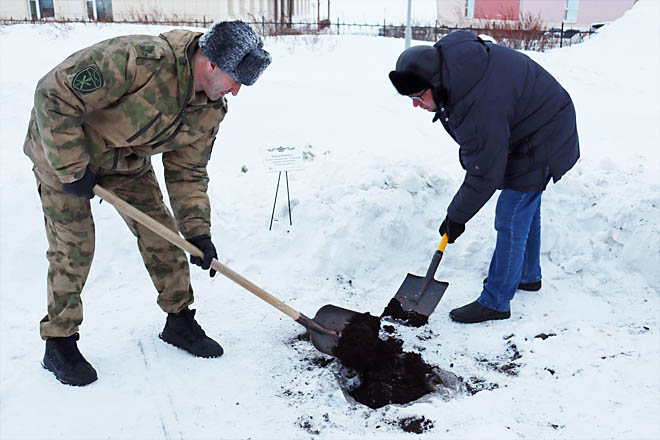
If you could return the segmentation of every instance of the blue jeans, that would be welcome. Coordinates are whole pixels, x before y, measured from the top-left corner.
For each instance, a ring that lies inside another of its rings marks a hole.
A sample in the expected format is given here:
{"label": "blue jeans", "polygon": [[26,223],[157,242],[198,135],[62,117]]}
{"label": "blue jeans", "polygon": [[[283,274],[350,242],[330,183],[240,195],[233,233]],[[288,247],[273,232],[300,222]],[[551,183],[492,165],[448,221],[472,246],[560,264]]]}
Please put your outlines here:
{"label": "blue jeans", "polygon": [[510,310],[510,302],[513,298],[520,282],[529,283],[541,280],[540,253],[540,211],[542,191],[536,192],[521,192],[508,189],[502,190],[497,202],[495,220],[495,228],[497,232],[497,242],[490,265],[488,275],[488,280],[484,285],[478,302],[491,309],[504,312]]}

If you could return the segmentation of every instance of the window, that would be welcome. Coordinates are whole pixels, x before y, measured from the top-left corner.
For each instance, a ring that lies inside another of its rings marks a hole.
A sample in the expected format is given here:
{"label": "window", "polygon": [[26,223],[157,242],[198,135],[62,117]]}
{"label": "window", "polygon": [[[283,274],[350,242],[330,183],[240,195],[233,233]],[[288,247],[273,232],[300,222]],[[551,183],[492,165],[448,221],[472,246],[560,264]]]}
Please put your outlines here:
{"label": "window", "polygon": [[565,22],[570,23],[576,23],[578,18],[578,12],[579,0],[566,0]]}
{"label": "window", "polygon": [[94,0],[86,0],[87,11],[87,15],[89,20],[93,21],[95,20],[94,5]]}
{"label": "window", "polygon": [[30,14],[31,20],[35,21],[39,19],[39,16],[37,10],[36,0],[30,0],[29,2]]}
{"label": "window", "polygon": [[54,11],[53,0],[39,0],[38,5],[39,3],[40,17],[41,19],[46,18],[54,18]]}
{"label": "window", "polygon": [[96,0],[97,17],[98,21],[105,21],[110,22],[113,20],[112,5],[112,0]]}
{"label": "window", "polygon": [[466,18],[474,18],[474,16],[475,0],[466,0],[466,15],[465,13]]}

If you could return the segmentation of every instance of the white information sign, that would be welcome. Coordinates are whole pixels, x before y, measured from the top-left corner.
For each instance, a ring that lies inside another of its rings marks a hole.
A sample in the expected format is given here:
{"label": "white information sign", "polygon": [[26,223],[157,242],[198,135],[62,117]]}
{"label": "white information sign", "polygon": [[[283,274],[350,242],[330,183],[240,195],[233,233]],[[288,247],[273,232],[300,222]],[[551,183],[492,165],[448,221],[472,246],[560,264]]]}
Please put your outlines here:
{"label": "white information sign", "polygon": [[266,173],[270,173],[287,171],[300,170],[304,169],[303,156],[302,148],[295,146],[281,146],[277,147],[266,147],[263,149],[264,167]]}

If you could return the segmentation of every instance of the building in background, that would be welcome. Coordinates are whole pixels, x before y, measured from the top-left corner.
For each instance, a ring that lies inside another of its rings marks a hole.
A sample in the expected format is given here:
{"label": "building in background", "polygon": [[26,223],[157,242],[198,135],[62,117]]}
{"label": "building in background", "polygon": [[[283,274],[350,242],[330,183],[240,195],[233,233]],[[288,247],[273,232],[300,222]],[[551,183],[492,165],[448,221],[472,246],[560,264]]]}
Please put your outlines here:
{"label": "building in background", "polygon": [[587,29],[593,24],[613,21],[620,17],[638,1],[636,0],[437,0],[438,16],[438,23],[446,26],[469,25],[477,25],[486,20],[502,20],[519,21],[521,17],[529,16],[538,17],[548,27],[561,27],[562,23],[567,27]]}
{"label": "building in background", "polygon": [[[29,20],[120,21],[161,21],[209,23],[218,19],[237,19],[283,23],[300,22],[315,22],[321,19],[329,24],[331,16],[338,22],[404,24],[407,7],[407,0],[0,0],[0,19]],[[436,24],[449,27],[466,26],[480,27],[487,21],[504,21],[515,22],[531,17],[540,19],[545,28],[559,28],[563,23],[566,28],[587,29],[594,23],[614,21],[635,4],[637,0],[412,0],[413,24],[432,26]]]}
{"label": "building in background", "polygon": [[316,19],[319,7],[319,0],[148,0],[144,1],[136,0],[1,0],[0,5],[0,19],[31,20],[119,21],[170,21],[211,22],[218,19],[234,19],[275,21],[284,23],[302,18]]}

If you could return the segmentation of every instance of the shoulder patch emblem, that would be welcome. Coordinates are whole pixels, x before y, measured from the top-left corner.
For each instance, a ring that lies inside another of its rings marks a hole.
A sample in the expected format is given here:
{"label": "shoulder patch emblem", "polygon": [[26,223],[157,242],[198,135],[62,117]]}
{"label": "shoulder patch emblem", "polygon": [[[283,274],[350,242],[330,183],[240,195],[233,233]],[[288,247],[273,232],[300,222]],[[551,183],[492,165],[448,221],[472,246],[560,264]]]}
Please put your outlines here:
{"label": "shoulder patch emblem", "polygon": [[103,78],[99,70],[96,66],[92,65],[88,66],[76,73],[72,81],[72,86],[75,90],[85,94],[92,92],[99,89],[104,86]]}

